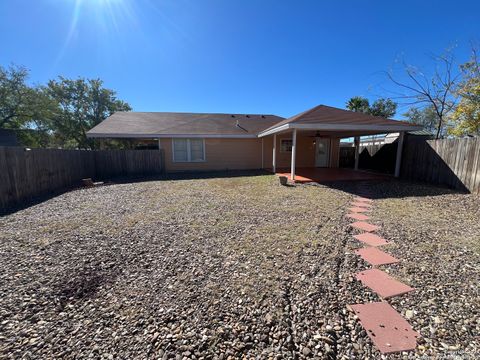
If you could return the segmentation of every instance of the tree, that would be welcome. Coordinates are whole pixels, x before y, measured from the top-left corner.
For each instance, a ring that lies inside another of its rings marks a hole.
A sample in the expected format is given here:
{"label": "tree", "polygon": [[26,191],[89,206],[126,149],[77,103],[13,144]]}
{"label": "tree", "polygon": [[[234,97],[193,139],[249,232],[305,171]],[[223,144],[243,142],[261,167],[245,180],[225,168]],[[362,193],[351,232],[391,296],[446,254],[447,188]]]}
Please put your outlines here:
{"label": "tree", "polygon": [[360,112],[376,116],[387,118],[393,117],[396,114],[397,104],[390,99],[380,98],[375,101],[370,106],[369,99],[359,96],[355,96],[350,99],[346,104],[346,108],[351,111]]}
{"label": "tree", "polygon": [[50,126],[59,142],[63,143],[63,147],[72,148],[91,149],[95,148],[95,144],[93,140],[86,137],[86,132],[117,111],[131,111],[130,104],[116,98],[116,93],[112,90],[103,87],[103,82],[99,79],[86,79],[80,78],[75,80],[59,77],[59,79],[49,81],[46,91],[51,98],[59,104],[59,111],[53,118]]}
{"label": "tree", "polygon": [[356,97],[353,97],[347,102],[346,107],[348,110],[356,112],[368,113],[368,112],[370,108],[369,100],[363,97],[359,96],[354,96]]}
{"label": "tree", "polygon": [[406,76],[406,80],[399,80],[393,75],[391,71],[387,73],[388,78],[402,91],[397,98],[403,99],[405,104],[423,107],[432,107],[437,117],[437,123],[436,136],[437,140],[444,131],[444,126],[449,115],[455,107],[456,100],[455,91],[455,87],[458,77],[454,72],[453,68],[454,60],[452,54],[448,53],[444,55],[433,57],[435,64],[435,70],[430,77],[416,67],[403,63],[403,69]]}
{"label": "tree", "polygon": [[381,98],[377,100],[370,106],[369,113],[370,114],[376,116],[380,116],[385,118],[389,118],[394,116],[396,112],[397,108],[397,104],[390,99],[387,99]]}
{"label": "tree", "polygon": [[29,73],[27,69],[20,66],[13,65],[6,69],[0,66],[0,128],[20,129],[26,127],[31,127],[34,122],[38,124],[46,118],[50,117],[57,107],[46,95],[42,87],[30,87],[27,83]]}
{"label": "tree", "polygon": [[408,110],[404,115],[408,121],[416,125],[421,125],[426,129],[432,132],[436,131],[438,127],[438,117],[433,106],[429,106],[424,108],[417,108],[413,107]]}
{"label": "tree", "polygon": [[480,135],[480,66],[476,50],[473,48],[471,60],[461,65],[461,69],[463,77],[457,89],[457,93],[460,98],[458,105],[452,115],[452,119],[454,126],[448,131],[452,134],[457,135],[473,134],[471,135]]}

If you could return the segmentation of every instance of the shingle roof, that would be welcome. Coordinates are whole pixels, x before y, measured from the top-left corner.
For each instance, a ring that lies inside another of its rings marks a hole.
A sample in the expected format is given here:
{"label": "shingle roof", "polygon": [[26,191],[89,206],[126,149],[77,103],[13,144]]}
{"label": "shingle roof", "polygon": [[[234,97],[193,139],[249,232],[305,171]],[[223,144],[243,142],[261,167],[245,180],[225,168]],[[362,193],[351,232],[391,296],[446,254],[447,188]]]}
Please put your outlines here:
{"label": "shingle roof", "polygon": [[285,119],[274,115],[219,114],[193,113],[157,112],[116,112],[105,120],[87,132],[87,136],[92,137],[158,137],[170,135],[178,136],[185,135],[210,135],[214,136],[225,135],[235,137],[249,136],[254,137],[260,132]]}
{"label": "shingle roof", "polygon": [[390,126],[405,126],[405,130],[416,128],[418,126],[412,126],[412,124],[407,122],[389,119],[358,112],[349,111],[324,105],[318,105],[318,106],[293,116],[280,122],[265,130],[268,131],[279,127],[283,125],[292,124],[302,124],[306,125],[311,124],[327,124],[340,127],[344,125],[361,126],[369,125],[384,126],[387,128]]}

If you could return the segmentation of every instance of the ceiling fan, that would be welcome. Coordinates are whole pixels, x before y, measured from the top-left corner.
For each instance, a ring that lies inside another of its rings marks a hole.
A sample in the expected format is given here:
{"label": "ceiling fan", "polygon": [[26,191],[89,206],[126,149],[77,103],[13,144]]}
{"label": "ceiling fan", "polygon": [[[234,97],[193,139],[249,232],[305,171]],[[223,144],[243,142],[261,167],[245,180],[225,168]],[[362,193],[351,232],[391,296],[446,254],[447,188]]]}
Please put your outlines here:
{"label": "ceiling fan", "polygon": [[321,137],[320,132],[317,130],[315,134],[315,135],[312,136],[311,134],[309,137],[318,138],[316,137]]}

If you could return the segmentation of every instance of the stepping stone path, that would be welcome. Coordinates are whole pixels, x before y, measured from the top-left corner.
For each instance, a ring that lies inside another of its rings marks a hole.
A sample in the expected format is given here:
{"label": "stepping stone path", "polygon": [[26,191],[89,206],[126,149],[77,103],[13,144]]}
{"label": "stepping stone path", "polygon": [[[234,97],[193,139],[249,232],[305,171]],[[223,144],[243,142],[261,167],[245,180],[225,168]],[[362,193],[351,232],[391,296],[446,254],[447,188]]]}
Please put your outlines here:
{"label": "stepping stone path", "polygon": [[380,270],[376,269],[370,269],[357,273],[356,276],[357,280],[361,281],[364,285],[370,288],[383,298],[385,299],[391,297],[401,295],[414,290],[413,288],[398,281],[393,278],[386,273]]}
{"label": "stepping stone path", "polygon": [[[356,314],[371,340],[382,354],[415,350],[416,346],[416,339],[419,335],[397,311],[386,302],[382,301],[364,304],[348,305]],[[365,183],[359,196],[355,196],[349,208],[350,213],[345,216],[355,221],[350,224],[351,227],[364,232],[352,236],[366,246],[354,252],[373,267],[390,264],[398,264],[400,260],[377,248],[389,244],[387,240],[378,235],[373,233],[381,227],[367,222],[371,217],[364,214],[374,208],[374,201],[370,198],[372,195],[367,187],[372,185]],[[380,269],[372,268],[355,274],[356,279],[360,281],[379,295],[383,299],[402,295],[415,289],[395,279]]]}
{"label": "stepping stone path", "polygon": [[370,217],[366,215],[359,213],[353,213],[345,215],[350,218],[363,221],[366,220],[370,219]]}
{"label": "stepping stone path", "polygon": [[373,339],[375,344],[383,354],[413,350],[416,348],[416,338],[420,335],[415,332],[407,321],[403,319],[399,313],[386,302],[377,302],[373,303],[352,305],[351,307],[359,318],[362,325],[369,336]]}
{"label": "stepping stone path", "polygon": [[392,256],[374,247],[365,247],[367,248],[362,248],[355,251],[355,253],[374,266],[398,263],[399,260]]}

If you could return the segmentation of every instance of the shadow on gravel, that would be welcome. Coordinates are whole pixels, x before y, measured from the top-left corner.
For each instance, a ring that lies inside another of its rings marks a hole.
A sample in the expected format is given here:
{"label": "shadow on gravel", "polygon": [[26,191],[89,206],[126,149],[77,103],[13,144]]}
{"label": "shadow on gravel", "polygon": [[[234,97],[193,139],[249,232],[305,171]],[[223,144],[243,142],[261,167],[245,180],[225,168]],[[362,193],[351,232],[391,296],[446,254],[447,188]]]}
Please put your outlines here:
{"label": "shadow on gravel", "polygon": [[58,305],[62,309],[68,304],[72,302],[85,300],[94,296],[101,287],[113,284],[118,275],[118,271],[115,271],[115,267],[111,267],[108,269],[102,269],[101,265],[97,264],[93,266],[86,266],[81,269],[73,269],[64,275],[63,277],[54,288],[54,294],[53,294],[55,305]]}
{"label": "shadow on gravel", "polygon": [[320,185],[318,185],[338,190],[359,196],[366,196],[373,199],[381,199],[396,198],[438,196],[452,194],[467,194],[467,192],[421,183],[417,183],[391,179],[386,181],[352,181],[332,182]]}
{"label": "shadow on gravel", "polygon": [[[95,181],[101,180],[105,182],[105,184],[98,187],[100,187],[117,184],[123,184],[143,182],[154,181],[183,180],[220,178],[228,178],[271,175],[270,172],[263,170],[233,170],[229,171],[190,172],[169,173],[169,174],[142,176],[115,177],[111,179],[92,179]],[[12,206],[7,209],[0,209],[0,216],[5,216],[23,210],[27,208],[44,202],[68,192],[82,189],[86,189],[79,179],[78,184],[70,187],[48,192],[34,197]]]}

